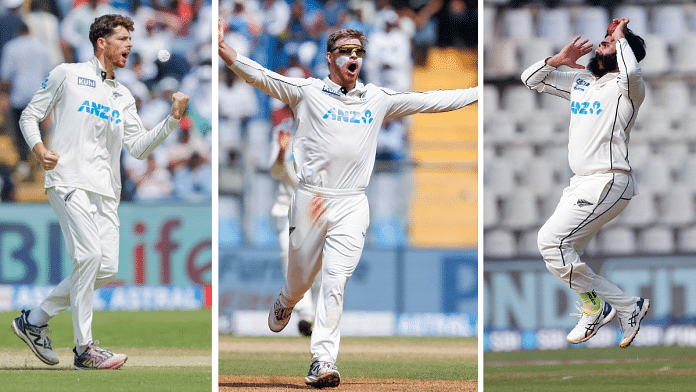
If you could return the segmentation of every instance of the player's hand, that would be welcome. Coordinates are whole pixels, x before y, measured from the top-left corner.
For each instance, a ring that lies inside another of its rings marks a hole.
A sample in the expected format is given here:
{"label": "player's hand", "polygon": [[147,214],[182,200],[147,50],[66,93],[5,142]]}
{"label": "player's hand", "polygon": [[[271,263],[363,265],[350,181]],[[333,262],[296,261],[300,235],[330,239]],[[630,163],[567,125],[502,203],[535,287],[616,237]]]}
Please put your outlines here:
{"label": "player's hand", "polygon": [[327,200],[320,194],[316,194],[311,199],[308,212],[313,225],[318,223],[321,218],[327,210],[327,207],[325,201]]}
{"label": "player's hand", "polygon": [[236,51],[229,46],[224,40],[224,30],[223,19],[219,17],[218,22],[218,53],[228,67],[236,61],[237,55]]}
{"label": "player's hand", "polygon": [[278,134],[278,144],[280,148],[281,151],[285,151],[288,147],[290,145],[291,139],[291,134],[289,130],[280,130]]}
{"label": "player's hand", "polygon": [[178,120],[181,119],[186,107],[187,103],[189,100],[189,96],[180,92],[177,92],[172,95],[172,104],[170,113],[172,117]]}
{"label": "player's hand", "polygon": [[627,24],[629,23],[629,19],[624,17],[622,18],[617,18],[613,19],[613,24],[617,25],[615,29],[611,32],[611,36],[617,41],[622,38],[625,38],[625,34],[627,33]]}
{"label": "player's hand", "polygon": [[556,67],[563,65],[578,69],[584,69],[585,67],[577,63],[578,59],[592,51],[592,44],[588,43],[588,39],[578,42],[581,37],[577,36],[572,42],[567,45],[557,54],[546,61],[547,64]]}
{"label": "player's hand", "polygon": [[48,150],[44,147],[43,143],[38,143],[34,146],[33,151],[37,159],[45,171],[53,170],[56,166],[58,162],[59,158],[59,154],[54,150]]}

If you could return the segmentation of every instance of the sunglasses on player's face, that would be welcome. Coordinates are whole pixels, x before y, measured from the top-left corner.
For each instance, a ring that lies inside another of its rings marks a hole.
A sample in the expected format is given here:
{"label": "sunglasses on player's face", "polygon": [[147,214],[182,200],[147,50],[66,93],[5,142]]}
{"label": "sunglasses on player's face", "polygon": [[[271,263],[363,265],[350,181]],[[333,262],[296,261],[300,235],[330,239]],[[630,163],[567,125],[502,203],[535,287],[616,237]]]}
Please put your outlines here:
{"label": "sunglasses on player's face", "polygon": [[343,55],[352,56],[354,52],[358,58],[362,58],[366,55],[366,50],[362,46],[358,45],[342,45],[331,49],[331,52],[338,49],[338,54]]}

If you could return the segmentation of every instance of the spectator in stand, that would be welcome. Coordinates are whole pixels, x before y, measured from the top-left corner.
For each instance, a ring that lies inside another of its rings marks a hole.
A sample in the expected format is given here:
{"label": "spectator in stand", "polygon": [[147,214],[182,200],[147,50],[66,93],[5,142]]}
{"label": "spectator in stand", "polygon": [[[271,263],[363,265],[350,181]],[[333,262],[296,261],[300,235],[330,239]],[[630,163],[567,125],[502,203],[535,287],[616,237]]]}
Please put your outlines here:
{"label": "spectator in stand", "polygon": [[143,175],[136,180],[136,184],[137,188],[135,194],[135,200],[142,201],[154,201],[166,199],[172,196],[174,189],[171,173],[158,165],[157,160],[151,153],[147,158],[147,169]]}
{"label": "spectator in stand", "polygon": [[1,90],[9,93],[9,97],[11,109],[10,123],[15,132],[15,141],[20,160],[17,167],[17,173],[22,180],[30,175],[29,154],[29,147],[24,140],[19,125],[21,114],[36,92],[41,87],[44,80],[55,65],[52,60],[48,49],[45,43],[29,34],[29,30],[27,24],[21,23],[18,29],[20,35],[7,42],[3,50],[0,65]]}
{"label": "spectator in stand", "polygon": [[89,29],[95,18],[107,14],[119,13],[108,4],[100,3],[100,0],[89,0],[83,4],[77,6],[70,11],[63,20],[61,26],[61,36],[69,45],[74,53],[73,59],[65,59],[69,62],[84,62],[90,60],[93,56],[93,48],[88,38]]}
{"label": "spectator in stand", "polygon": [[386,9],[381,12],[380,20],[385,24],[372,34],[367,46],[367,51],[371,55],[365,58],[365,69],[368,82],[386,87],[396,91],[403,92],[411,90],[411,77],[413,66],[411,55],[411,44],[409,36],[399,27],[399,16],[394,10]]}
{"label": "spectator in stand", "polygon": [[[219,70],[223,80],[219,85],[218,93],[219,97],[219,126],[220,130],[225,130],[218,133],[220,139],[219,142],[221,149],[226,149],[238,147],[242,142],[247,121],[259,114],[258,103],[255,89],[240,78],[232,71],[227,66]],[[225,156],[221,151],[220,156]]]}
{"label": "spectator in stand", "polygon": [[19,27],[24,23],[20,12],[20,8],[25,0],[4,0],[3,4],[7,11],[0,15],[0,57],[4,46],[9,40],[19,35]]}
{"label": "spectator in stand", "polygon": [[210,163],[205,160],[200,154],[194,153],[189,159],[186,166],[177,172],[174,177],[175,187],[175,197],[189,202],[201,202],[210,201],[212,196],[212,169]]}
{"label": "spectator in stand", "polygon": [[31,12],[25,16],[26,24],[29,26],[30,34],[44,42],[51,56],[53,64],[59,64],[65,62],[65,53],[69,50],[68,43],[60,38],[59,20],[57,16],[51,12],[51,4],[50,0],[33,0],[31,4]]}

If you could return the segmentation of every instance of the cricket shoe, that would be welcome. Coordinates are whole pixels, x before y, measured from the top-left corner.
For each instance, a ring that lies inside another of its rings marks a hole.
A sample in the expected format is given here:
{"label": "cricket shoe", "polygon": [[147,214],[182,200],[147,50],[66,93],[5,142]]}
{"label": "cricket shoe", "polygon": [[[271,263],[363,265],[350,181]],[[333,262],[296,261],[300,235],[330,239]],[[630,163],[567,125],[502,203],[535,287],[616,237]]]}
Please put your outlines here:
{"label": "cricket shoe", "polygon": [[339,386],[340,382],[340,375],[336,366],[329,362],[315,361],[311,364],[309,372],[305,380],[306,384],[316,388],[333,387]]}
{"label": "cricket shoe", "polygon": [[301,335],[306,337],[310,337],[312,335],[313,323],[312,321],[304,319],[302,319],[298,324],[298,329]]}
{"label": "cricket shoe", "polygon": [[268,324],[271,331],[276,332],[280,332],[285,328],[288,323],[292,313],[293,307],[283,307],[280,301],[280,296],[274,304],[269,313]]}
{"label": "cricket shoe", "polygon": [[96,341],[88,345],[87,349],[82,354],[78,356],[76,348],[72,349],[75,354],[74,361],[74,369],[79,370],[115,369],[120,368],[125,363],[128,358],[125,354],[116,354],[95,345],[99,342]]}
{"label": "cricket shoe", "polygon": [[640,323],[647,314],[649,306],[649,299],[640,298],[636,303],[632,313],[629,317],[619,317],[620,328],[622,333],[622,338],[620,342],[620,347],[625,348],[630,345],[640,329]]}
{"label": "cricket shoe", "polygon": [[586,341],[593,337],[598,332],[599,328],[608,323],[615,317],[616,311],[610,304],[600,299],[600,310],[593,314],[588,313],[585,309],[581,308],[578,302],[575,303],[576,308],[582,313],[578,314],[572,314],[570,315],[580,317],[580,319],[575,327],[567,336],[567,341],[573,344],[578,344]]}
{"label": "cricket shoe", "polygon": [[11,326],[14,333],[27,344],[35,355],[43,362],[49,365],[55,365],[59,363],[59,358],[52,348],[50,340],[46,334],[53,331],[49,329],[47,324],[42,326],[34,326],[27,321],[30,311],[21,310],[23,314],[13,320]]}

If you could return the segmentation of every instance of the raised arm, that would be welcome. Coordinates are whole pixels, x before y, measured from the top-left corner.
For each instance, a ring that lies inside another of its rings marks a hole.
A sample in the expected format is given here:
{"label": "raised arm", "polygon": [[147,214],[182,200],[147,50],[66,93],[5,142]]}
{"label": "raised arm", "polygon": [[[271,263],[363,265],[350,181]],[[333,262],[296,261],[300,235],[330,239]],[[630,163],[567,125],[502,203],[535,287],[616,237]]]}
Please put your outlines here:
{"label": "raised arm", "polygon": [[137,113],[134,100],[127,108],[124,118],[124,135],[123,142],[130,154],[137,159],[145,159],[158,145],[162,143],[171,132],[177,127],[186,107],[189,97],[182,93],[178,92],[173,94],[170,113],[165,119],[152,129],[148,131],[144,126]]}
{"label": "raised arm", "polygon": [[619,77],[618,75],[619,86],[628,97],[633,101],[641,103],[645,96],[645,86],[640,67],[638,61],[625,36],[625,34],[629,20],[626,18],[614,19],[614,23],[618,25],[611,34],[616,41],[617,62],[619,69]]}
{"label": "raised arm", "polygon": [[301,87],[311,84],[310,80],[299,78],[290,78],[268,70],[252,60],[240,55],[224,41],[221,22],[219,19],[218,44],[218,51],[219,55],[230,69],[247,82],[270,96],[294,107],[298,103],[301,98]]}
{"label": "raised arm", "polygon": [[472,87],[474,88],[449,90],[437,90],[425,92],[397,92],[384,88],[381,89],[387,96],[389,104],[385,118],[401,117],[418,113],[433,113],[444,112],[459,109],[477,101],[479,87]]}
{"label": "raised arm", "polygon": [[523,72],[521,76],[522,82],[529,88],[541,92],[548,93],[562,97],[566,99],[570,99],[570,93],[573,82],[577,76],[577,72],[561,72],[556,70],[559,66],[564,65],[576,69],[584,69],[584,66],[577,64],[578,59],[592,51],[592,44],[589,44],[587,39],[579,42],[581,36],[578,36],[558,53],[551,57],[540,61],[532,65]]}

